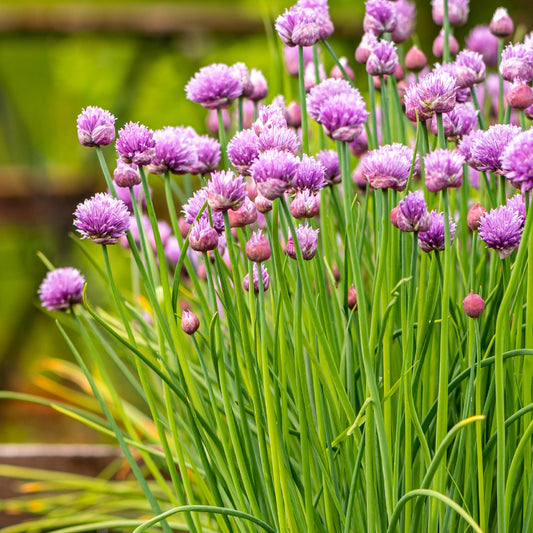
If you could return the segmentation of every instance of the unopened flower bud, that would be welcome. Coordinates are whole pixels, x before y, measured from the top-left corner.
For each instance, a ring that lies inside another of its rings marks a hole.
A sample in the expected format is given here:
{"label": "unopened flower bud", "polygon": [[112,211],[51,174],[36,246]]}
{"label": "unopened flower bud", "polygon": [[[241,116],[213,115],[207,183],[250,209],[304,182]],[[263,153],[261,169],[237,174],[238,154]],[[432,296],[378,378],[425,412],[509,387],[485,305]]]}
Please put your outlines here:
{"label": "unopened flower bud", "polygon": [[390,220],[394,227],[399,228],[397,221],[399,208],[399,205],[398,205],[393,208],[392,209],[390,213]]}
{"label": "unopened flower bud", "polygon": [[471,231],[476,231],[478,230],[481,218],[487,214],[487,211],[481,204],[477,203],[471,207],[468,212],[467,217],[467,225]]}
{"label": "unopened flower bud", "polygon": [[287,121],[287,125],[294,128],[299,128],[301,125],[301,110],[300,105],[295,101],[293,101],[287,106],[285,116]]}
{"label": "unopened flower bud", "polygon": [[193,224],[189,236],[189,243],[191,248],[196,251],[205,252],[213,250],[217,247],[219,238],[218,232],[213,228],[205,218],[201,218]]}
{"label": "unopened flower bud", "polygon": [[[440,58],[443,56],[444,46],[444,30],[441,30],[435,39],[433,43],[432,49],[434,56]],[[459,45],[453,34],[448,35],[449,52],[453,57],[457,54],[459,50]]]}
{"label": "unopened flower bud", "polygon": [[405,57],[405,67],[409,70],[415,72],[419,72],[427,66],[427,57],[418,47],[414,45],[407,53]]}
{"label": "unopened flower bud", "polygon": [[228,216],[231,228],[240,227],[244,227],[248,225],[252,224],[256,221],[257,217],[257,209],[255,204],[246,196],[244,201],[242,205],[236,210],[230,209],[228,212]]}
{"label": "unopened flower bud", "polygon": [[188,310],[184,310],[182,315],[181,326],[182,330],[189,335],[193,335],[199,328],[200,324],[198,317],[192,312]]}
{"label": "unopened flower bud", "polygon": [[501,7],[497,8],[490,23],[489,27],[492,34],[498,37],[504,38],[509,37],[513,34],[514,28],[514,24],[507,11],[507,9]]}
{"label": "unopened flower bud", "polygon": [[245,252],[248,259],[254,262],[258,263],[263,262],[271,258],[271,251],[270,244],[267,238],[263,235],[260,230],[253,233],[251,237],[246,244],[245,248]]}
{"label": "unopened flower bud", "polygon": [[478,318],[483,312],[485,307],[485,303],[482,297],[472,292],[466,296],[463,301],[463,307],[464,311],[469,317],[474,318]]}
{"label": "unopened flower bud", "polygon": [[357,307],[357,296],[355,287],[353,286],[354,285],[350,286],[348,290],[347,301],[348,308],[352,310],[353,309]]}
{"label": "unopened flower bud", "polygon": [[257,209],[259,212],[264,214],[270,212],[272,209],[272,201],[263,196],[261,193],[258,193],[254,201]]}
{"label": "unopened flower bud", "polygon": [[292,216],[297,219],[312,218],[318,213],[320,204],[318,196],[307,189],[298,191],[290,206],[290,211]]}
{"label": "unopened flower bud", "polygon": [[533,89],[519,78],[517,78],[508,88],[506,96],[507,103],[513,108],[522,110],[527,108],[533,104]]}

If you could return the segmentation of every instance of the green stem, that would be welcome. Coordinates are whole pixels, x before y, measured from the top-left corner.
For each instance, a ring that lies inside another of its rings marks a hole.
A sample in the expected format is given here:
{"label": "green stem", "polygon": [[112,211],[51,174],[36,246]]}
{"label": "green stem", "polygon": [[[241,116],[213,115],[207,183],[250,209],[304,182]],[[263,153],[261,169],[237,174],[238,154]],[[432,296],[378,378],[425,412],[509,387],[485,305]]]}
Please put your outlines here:
{"label": "green stem", "polygon": [[299,85],[299,96],[301,112],[302,143],[302,149],[303,153],[309,153],[309,140],[308,121],[306,103],[305,78],[303,48],[302,46],[298,46],[299,68],[299,75],[298,79]]}
{"label": "green stem", "polygon": [[218,132],[219,140],[221,147],[222,163],[223,169],[229,169],[230,167],[226,149],[227,145],[227,139],[223,116],[223,111],[221,108],[217,108]]}

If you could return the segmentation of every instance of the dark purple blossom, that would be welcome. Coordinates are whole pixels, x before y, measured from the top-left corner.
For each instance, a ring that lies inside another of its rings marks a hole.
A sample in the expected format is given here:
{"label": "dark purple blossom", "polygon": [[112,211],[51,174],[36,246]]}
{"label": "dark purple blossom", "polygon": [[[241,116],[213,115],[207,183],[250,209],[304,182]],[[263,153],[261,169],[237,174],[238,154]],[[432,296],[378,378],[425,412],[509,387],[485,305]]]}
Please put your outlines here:
{"label": "dark purple blossom", "polygon": [[399,204],[397,213],[396,224],[399,229],[405,232],[411,232],[426,231],[430,228],[431,222],[431,216],[428,211],[423,192],[420,190],[409,193]]}
{"label": "dark purple blossom", "polygon": [[360,135],[362,131],[369,114],[366,109],[366,105],[359,93],[355,91],[345,94],[336,95],[324,101],[321,107],[319,116],[317,121],[322,125],[326,135],[335,140],[347,142],[351,142]]}
{"label": "dark purple blossom", "polygon": [[[313,229],[310,225],[305,224],[297,226],[296,230],[296,234],[302,254],[304,260],[311,260],[314,256],[316,252],[318,243],[318,237],[319,229]],[[292,236],[290,236],[287,241],[286,246],[286,253],[293,259],[297,259],[297,254],[294,242]]]}
{"label": "dark purple blossom", "polygon": [[468,49],[480,53],[483,57],[485,64],[490,67],[496,66],[498,58],[498,49],[499,39],[492,34],[488,26],[484,25],[478,25],[471,30],[465,40]]}
{"label": "dark purple blossom", "polygon": [[207,184],[207,199],[209,207],[215,212],[224,211],[231,209],[236,210],[242,205],[246,196],[246,185],[241,176],[236,176],[231,170],[227,171],[222,170],[213,172],[210,179]]}
{"label": "dark purple blossom", "polygon": [[252,129],[245,129],[236,133],[227,146],[228,157],[237,172],[242,175],[249,175],[249,168],[259,155],[258,146],[258,137]]}
{"label": "dark purple blossom", "polygon": [[[469,11],[469,0],[448,0],[448,13],[449,21],[451,26],[461,26],[466,22]],[[432,0],[432,15],[434,22],[438,25],[442,26],[444,22],[444,0]]]}
{"label": "dark purple blossom", "polygon": [[239,73],[233,68],[227,65],[219,63],[215,63],[211,65],[203,67],[190,79],[186,87],[187,98],[192,101],[200,104],[207,109],[216,109],[229,107],[235,99],[242,95],[243,87]]}
{"label": "dark purple blossom", "polygon": [[282,196],[286,189],[291,186],[300,163],[300,159],[290,152],[280,152],[276,150],[268,150],[260,155],[252,165],[250,169],[250,174],[256,183],[259,192],[266,198],[271,201]]}
{"label": "dark purple blossom", "polygon": [[398,55],[394,43],[383,39],[381,39],[373,48],[366,62],[366,69],[369,74],[375,76],[392,75],[399,64]]}
{"label": "dark purple blossom", "polygon": [[77,116],[77,130],[79,142],[83,145],[89,147],[103,145],[108,145],[112,143],[115,137],[115,123],[116,119],[109,111],[93,106],[88,106]]}
{"label": "dark purple blossom", "polygon": [[51,311],[69,309],[72,304],[82,303],[83,291],[85,280],[82,274],[76,269],[72,267],[64,267],[55,269],[47,273],[39,288],[38,293],[43,307]]}
{"label": "dark purple blossom", "polygon": [[462,181],[464,158],[458,151],[452,151],[445,149],[438,148],[424,156],[424,162],[426,181],[426,188],[431,192],[437,192],[449,187],[456,188],[462,186]]}
{"label": "dark purple blossom", "polygon": [[[434,210],[430,213],[431,217],[431,226],[427,231],[418,233],[418,244],[422,251],[428,253],[432,251],[443,251],[445,248],[445,238],[444,215]],[[455,232],[455,223],[451,220],[449,220],[450,238],[450,243],[453,243]]]}
{"label": "dark purple blossom", "polygon": [[388,32],[394,31],[397,25],[396,14],[394,3],[387,0],[367,0],[365,3],[365,15],[363,21],[363,28],[366,34],[368,32],[378,35]]}
{"label": "dark purple blossom", "polygon": [[[207,202],[208,193],[206,188],[202,188],[195,192],[192,197],[190,197],[187,203],[182,208],[185,218],[185,222],[192,225],[201,210]],[[220,234],[224,229],[224,221],[222,212],[212,212],[211,217],[213,226]],[[207,208],[206,206],[201,213],[200,218],[209,221],[209,216]]]}
{"label": "dark purple blossom", "polygon": [[500,258],[503,259],[510,255],[518,246],[520,242],[523,229],[522,224],[522,218],[512,206],[504,205],[492,210],[485,216],[481,218],[479,228],[479,237],[486,243],[487,247],[496,250]]}
{"label": "dark purple blossom", "polygon": [[119,132],[119,136],[116,142],[116,149],[121,158],[128,163],[134,163],[138,165],[147,165],[151,163],[155,153],[155,141],[153,131],[149,129],[145,126],[134,122],[128,122]]}
{"label": "dark purple blossom", "polygon": [[[253,273],[253,287],[254,293],[258,294],[261,287],[263,292],[269,289],[270,282],[270,278],[267,269],[262,265],[259,266],[254,262],[252,273]],[[243,279],[243,286],[244,290],[248,292],[250,289],[250,285],[249,274],[246,274]],[[259,271],[259,267],[261,272],[261,285],[260,287]]]}
{"label": "dark purple blossom", "polygon": [[385,145],[368,153],[365,158],[361,160],[360,165],[361,174],[373,189],[392,189],[400,191],[405,189],[410,172],[413,159],[413,150],[406,146],[398,143],[390,145]]}
{"label": "dark purple blossom", "polygon": [[499,71],[504,79],[511,82],[518,78],[525,82],[529,83],[533,78],[533,49],[522,43],[511,44],[511,43],[504,48],[502,53]]}
{"label": "dark purple blossom", "polygon": [[186,128],[174,127],[168,126],[160,130],[154,131],[155,149],[155,154],[148,170],[155,174],[162,174],[169,172],[176,174],[185,174],[190,171],[190,167],[196,164],[198,160],[197,151],[195,141],[198,136],[194,130],[190,131]]}
{"label": "dark purple blossom", "polygon": [[209,220],[206,218],[200,218],[199,220],[193,223],[189,235],[189,244],[192,249],[199,252],[207,252],[215,249],[218,245],[219,237],[219,233],[209,224]]}
{"label": "dark purple blossom", "polygon": [[86,200],[78,205],[74,214],[74,224],[82,238],[90,238],[93,242],[105,245],[117,243],[120,238],[124,235],[129,228],[130,216],[127,206],[121,200],[114,198],[108,193],[98,193],[91,198]]}
{"label": "dark purple blossom", "polygon": [[500,173],[501,169],[501,159],[504,151],[507,146],[522,130],[517,126],[497,124],[489,127],[489,129],[474,137],[472,143],[470,151],[470,165],[477,170],[484,171],[490,171]]}
{"label": "dark purple blossom", "polygon": [[523,193],[533,188],[533,129],[528,129],[514,137],[505,148],[501,160],[501,166],[504,176],[518,189]]}
{"label": "dark purple blossom", "polygon": [[319,163],[324,167],[325,171],[324,178],[327,183],[331,184],[340,182],[341,178],[341,174],[338,156],[338,153],[334,150],[322,150],[316,154],[316,158]]}
{"label": "dark purple blossom", "polygon": [[408,0],[397,0],[394,4],[394,8],[396,15],[396,26],[391,33],[392,40],[396,43],[404,42],[410,38],[414,30],[416,22],[416,7],[415,3]]}

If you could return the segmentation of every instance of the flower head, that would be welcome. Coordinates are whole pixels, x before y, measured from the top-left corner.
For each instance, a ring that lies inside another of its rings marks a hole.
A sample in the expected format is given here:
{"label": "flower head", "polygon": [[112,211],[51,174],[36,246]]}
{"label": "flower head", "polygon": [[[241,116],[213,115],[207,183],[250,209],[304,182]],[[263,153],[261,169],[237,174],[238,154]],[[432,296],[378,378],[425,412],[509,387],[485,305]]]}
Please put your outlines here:
{"label": "flower head", "polygon": [[[117,198],[123,201],[127,207],[130,212],[133,212],[133,206],[130,192],[129,187],[125,187],[117,186],[115,191]],[[137,206],[140,201],[144,207],[146,204],[146,200],[143,189],[142,184],[132,185],[133,192]]]}
{"label": "flower head", "polygon": [[256,102],[263,99],[267,96],[268,92],[268,87],[267,82],[262,72],[258,69],[252,68],[250,72],[250,78],[253,88],[252,92],[249,96],[250,100]]}
{"label": "flower head", "polygon": [[246,196],[246,185],[241,176],[237,176],[231,171],[216,171],[211,174],[211,178],[207,184],[207,199],[209,207],[214,211],[226,211],[230,209],[236,210],[242,205]]}
{"label": "flower head", "polygon": [[248,259],[254,262],[263,262],[271,258],[271,249],[270,244],[267,238],[262,234],[261,230],[257,230],[259,231],[254,232],[250,238],[247,242],[245,246],[245,252]]}
{"label": "flower head", "polygon": [[387,189],[389,188],[400,191],[405,189],[413,160],[413,150],[406,146],[395,142],[394,144],[381,146],[380,148],[370,151],[367,155],[360,163],[362,176],[366,179],[370,186],[375,189]]}
{"label": "flower head", "polygon": [[405,67],[409,70],[415,72],[419,72],[424,69],[427,65],[427,58],[423,51],[419,49],[416,45],[413,45],[406,54],[405,59]]}
{"label": "flower head", "polygon": [[64,268],[58,268],[47,273],[46,277],[41,284],[38,291],[42,306],[47,309],[52,311],[57,310],[66,310],[73,304],[82,302],[82,296],[85,280],[82,274],[76,269],[72,267],[66,267]]}
{"label": "flower head", "polygon": [[155,131],[153,137],[155,141],[155,154],[150,166],[151,173],[162,174],[168,171],[175,174],[185,174],[189,172],[191,166],[197,163],[198,159],[195,141],[197,136],[196,132],[184,128],[168,126],[160,130]]}
{"label": "flower head", "polygon": [[397,25],[396,12],[394,3],[387,0],[367,0],[365,4],[365,15],[363,21],[363,28],[365,32],[370,32],[376,35],[381,35],[382,33],[394,31]]}
{"label": "flower head", "polygon": [[417,86],[418,107],[425,113],[431,115],[434,113],[445,113],[451,111],[456,103],[457,84],[454,77],[446,72],[437,70],[421,77]]}
{"label": "flower head", "polygon": [[392,75],[399,64],[398,55],[394,43],[381,38],[373,48],[366,62],[366,69],[369,74],[375,76]]}
{"label": "flower head", "polygon": [[286,189],[291,186],[300,163],[299,158],[290,152],[280,152],[277,150],[269,150],[260,154],[250,169],[250,174],[256,183],[260,193],[269,200],[273,200],[282,196]]}
{"label": "flower head", "polygon": [[323,9],[317,8],[303,7],[299,5],[294,5],[276,19],[275,27],[281,40],[288,46],[312,46],[320,40],[328,38],[333,32],[333,26],[329,17],[327,6]]}
{"label": "flower head", "polygon": [[486,243],[487,247],[496,250],[500,258],[503,259],[510,255],[520,243],[521,235],[523,230],[521,218],[517,212],[512,206],[504,205],[492,210],[480,220],[479,229],[479,237]]}
{"label": "flower head", "polygon": [[182,316],[181,323],[181,327],[184,332],[189,335],[193,335],[198,329],[200,325],[199,319],[198,319],[197,315],[189,310],[184,310]]}
{"label": "flower head", "polygon": [[504,149],[501,161],[501,166],[504,176],[518,189],[523,193],[533,188],[533,130],[529,129],[517,135],[509,143]]}
{"label": "flower head", "polygon": [[128,122],[119,132],[119,136],[116,142],[116,149],[118,153],[126,163],[134,163],[138,165],[147,165],[151,163],[155,153],[155,142],[152,130],[149,130],[146,126],[133,122]]}
{"label": "flower head", "polygon": [[297,219],[312,218],[318,213],[320,205],[318,196],[309,189],[301,189],[303,190],[298,190],[290,206],[290,212],[293,217]]}
{"label": "flower head", "polygon": [[349,142],[353,141],[361,134],[364,125],[369,115],[364,101],[358,91],[355,90],[349,93],[336,95],[329,98],[324,101],[321,107],[318,122],[322,125],[325,132],[328,136],[334,140]]}
{"label": "flower head", "polygon": [[113,179],[118,188],[125,188],[132,187],[141,183],[140,175],[138,170],[138,166],[132,163],[128,163],[124,162],[121,158],[117,158],[117,166],[113,173]]}
{"label": "flower head", "polygon": [[513,22],[505,8],[499,6],[495,12],[489,26],[490,30],[495,36],[504,38],[505,37],[509,37],[513,34],[514,28]]}
{"label": "flower head", "polygon": [[511,43],[503,49],[499,71],[503,78],[508,81],[514,81],[517,77],[528,84],[533,78],[533,49],[522,43],[511,44]]}
{"label": "flower head", "polygon": [[506,205],[514,209],[518,214],[521,219],[522,225],[523,226],[525,225],[526,215],[526,209],[525,202],[523,194],[516,194],[507,200]]}
{"label": "flower head", "polygon": [[396,26],[391,33],[392,40],[396,43],[404,42],[410,38],[414,30],[416,22],[416,7],[415,3],[408,0],[397,0],[394,4],[394,8],[396,16]]}
{"label": "flower head", "polygon": [[466,315],[472,318],[477,318],[483,313],[485,306],[485,302],[480,295],[476,294],[472,291],[464,298],[463,303],[463,308]]}
{"label": "flower head", "polygon": [[[296,231],[298,241],[302,254],[304,260],[311,260],[314,256],[316,252],[318,243],[318,237],[319,229],[313,229],[310,225],[305,224],[297,226]],[[286,242],[286,253],[293,259],[297,259],[297,252],[291,235]]]}
{"label": "flower head", "polygon": [[485,64],[490,67],[496,66],[498,58],[498,49],[499,39],[492,34],[488,26],[484,25],[478,25],[472,29],[466,39],[466,44],[468,49],[480,53],[483,57]]}
{"label": "flower head", "polygon": [[295,131],[287,127],[275,127],[266,128],[259,134],[257,142],[257,148],[259,153],[274,149],[280,151],[286,151],[295,154],[298,152],[299,146],[300,144],[298,136]]}
{"label": "flower head", "polygon": [[242,175],[249,175],[249,168],[259,155],[258,146],[258,137],[252,129],[245,129],[236,133],[227,146],[228,157],[238,173]]}
{"label": "flower head", "polygon": [[462,178],[464,158],[458,151],[453,151],[438,148],[427,154],[424,158],[424,162],[426,178],[426,188],[431,192],[437,192],[449,187],[456,188],[462,186]]}
{"label": "flower head", "polygon": [[253,224],[257,219],[257,209],[255,203],[247,196],[246,196],[241,206],[237,210],[232,209],[228,210],[228,215],[231,228],[238,227],[244,227],[248,225]]}
{"label": "flower head", "polygon": [[116,118],[108,111],[94,106],[88,106],[77,116],[77,130],[79,142],[83,145],[88,147],[103,145],[108,145],[112,143],[115,137],[115,122]]}
{"label": "flower head", "polygon": [[[428,253],[432,251],[443,251],[445,248],[445,238],[444,215],[435,211],[430,212],[431,218],[431,226],[427,231],[418,233],[418,244],[422,251]],[[450,239],[450,243],[453,243],[453,240],[455,232],[455,223],[449,219]]]}
{"label": "flower head", "polygon": [[200,104],[207,109],[216,109],[229,107],[235,99],[242,95],[243,89],[241,77],[237,70],[227,65],[220,63],[213,63],[215,64],[203,67],[190,79],[186,87],[187,98],[192,101]]}
{"label": "flower head", "polygon": [[328,184],[338,183],[341,178],[340,166],[338,157],[338,153],[334,150],[326,150],[326,149],[317,153],[316,156],[317,161],[322,165],[325,170],[324,178]]}
{"label": "flower head", "polygon": [[305,189],[315,193],[324,187],[326,182],[324,178],[325,174],[325,170],[322,164],[314,158],[303,153],[302,159],[299,163],[293,180],[290,187],[292,191],[301,190]]}
{"label": "flower head", "polygon": [[431,222],[431,216],[428,211],[423,192],[419,190],[409,193],[399,204],[396,219],[396,224],[399,229],[405,232],[411,232],[426,231],[430,228]]}
{"label": "flower head", "polygon": [[[455,60],[456,72],[456,77],[460,78],[464,78],[463,70],[472,79],[472,83],[480,83],[486,79],[486,66],[483,57],[480,53],[470,50],[461,50],[458,54]],[[459,80],[459,85],[464,86]]]}
{"label": "flower head", "polygon": [[[456,139],[468,134],[477,126],[478,118],[478,113],[471,103],[458,103],[450,112],[442,114],[444,134],[448,139]],[[431,121],[431,130],[436,136],[438,133],[438,126],[436,116],[434,115]]]}
{"label": "flower head", "polygon": [[[182,209],[185,217],[185,222],[192,225],[207,201],[208,193],[205,187],[195,192],[189,199]],[[224,221],[222,212],[213,211],[211,215],[213,227],[220,233],[224,230]],[[209,221],[209,214],[206,206],[201,213],[200,218]]]}
{"label": "flower head", "polygon": [[104,245],[117,243],[120,238],[124,235],[129,228],[130,218],[129,212],[127,206],[120,200],[114,198],[108,193],[98,193],[91,198],[86,200],[78,205],[74,214],[75,217],[74,224],[83,238],[90,238],[93,242]]}
{"label": "flower head", "polygon": [[315,121],[319,121],[321,111],[324,104],[328,99],[340,94],[349,94],[355,91],[356,95],[361,93],[352,87],[349,82],[343,79],[327,79],[311,89],[306,99],[307,108],[309,116]]}
{"label": "flower head", "polygon": [[471,231],[478,231],[480,222],[482,217],[483,217],[487,214],[487,210],[480,204],[476,202],[469,210],[467,214],[467,225]]}
{"label": "flower head", "polygon": [[[258,266],[257,262],[252,266],[253,278],[253,289],[254,293],[259,294],[260,288],[259,267],[261,274],[261,283],[262,291],[268,290],[270,283],[270,278],[267,269],[262,265]],[[249,291],[250,289],[250,285],[249,274],[246,274],[243,279],[243,286],[244,290]]]}
{"label": "flower head", "polygon": [[[299,70],[299,53],[297,47],[288,46],[284,46],[283,50],[283,54],[285,66],[289,75],[294,76],[298,76]],[[303,49],[304,69],[308,64],[313,62],[313,46],[305,46],[301,48]]]}
{"label": "flower head", "polygon": [[219,168],[221,157],[221,148],[218,140],[208,135],[197,135],[194,139],[194,146],[196,150],[197,158],[195,162],[189,166],[188,171],[192,174],[207,174]]}
{"label": "flower head", "polygon": [[211,226],[207,218],[201,218],[193,223],[189,235],[189,242],[191,249],[200,252],[205,252],[213,250],[218,246],[219,234],[216,229]]}

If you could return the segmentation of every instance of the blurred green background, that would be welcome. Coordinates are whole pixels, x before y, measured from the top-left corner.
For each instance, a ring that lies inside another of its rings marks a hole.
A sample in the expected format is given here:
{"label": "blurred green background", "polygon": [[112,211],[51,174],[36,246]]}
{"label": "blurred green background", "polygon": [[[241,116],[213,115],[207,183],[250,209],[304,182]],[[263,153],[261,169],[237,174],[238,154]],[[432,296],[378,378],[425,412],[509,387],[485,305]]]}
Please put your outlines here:
{"label": "blurred green background", "polygon": [[[47,388],[42,378],[34,379],[46,364],[42,361],[52,357],[69,359],[68,351],[51,318],[40,311],[36,291],[47,270],[35,254],[40,250],[57,266],[75,265],[91,280],[89,264],[68,234],[72,229],[72,214],[77,203],[105,186],[97,165],[96,154],[77,143],[75,120],[82,108],[92,104],[108,109],[117,116],[117,127],[130,120],[139,121],[154,129],[169,125],[191,124],[200,134],[205,132],[206,111],[185,99],[184,86],[200,67],[216,61],[231,64],[240,60],[263,71],[270,83],[268,101],[284,87],[294,90],[293,81],[283,81],[280,43],[272,28],[275,17],[294,2],[277,0],[236,0],[201,2],[138,2],[98,0],[94,2],[1,0],[0,11],[0,389],[36,391],[38,383]],[[32,407],[21,412],[19,403],[0,402],[1,441],[83,441],[89,437],[78,425],[70,431],[55,416],[51,427],[49,410]],[[330,12],[337,31],[330,40],[338,55],[345,55],[355,70],[353,55],[362,33],[363,1],[330,0]],[[431,20],[430,1],[418,1],[417,33],[424,50],[431,54],[431,43],[439,28]],[[476,24],[488,23],[499,2],[473,0],[468,25],[455,31],[461,46],[466,33]],[[515,0],[506,6],[515,22],[518,38],[533,28],[531,0]],[[114,159],[114,149],[109,146],[105,152],[111,167]],[[333,66],[329,57],[324,57],[327,72]]]}

